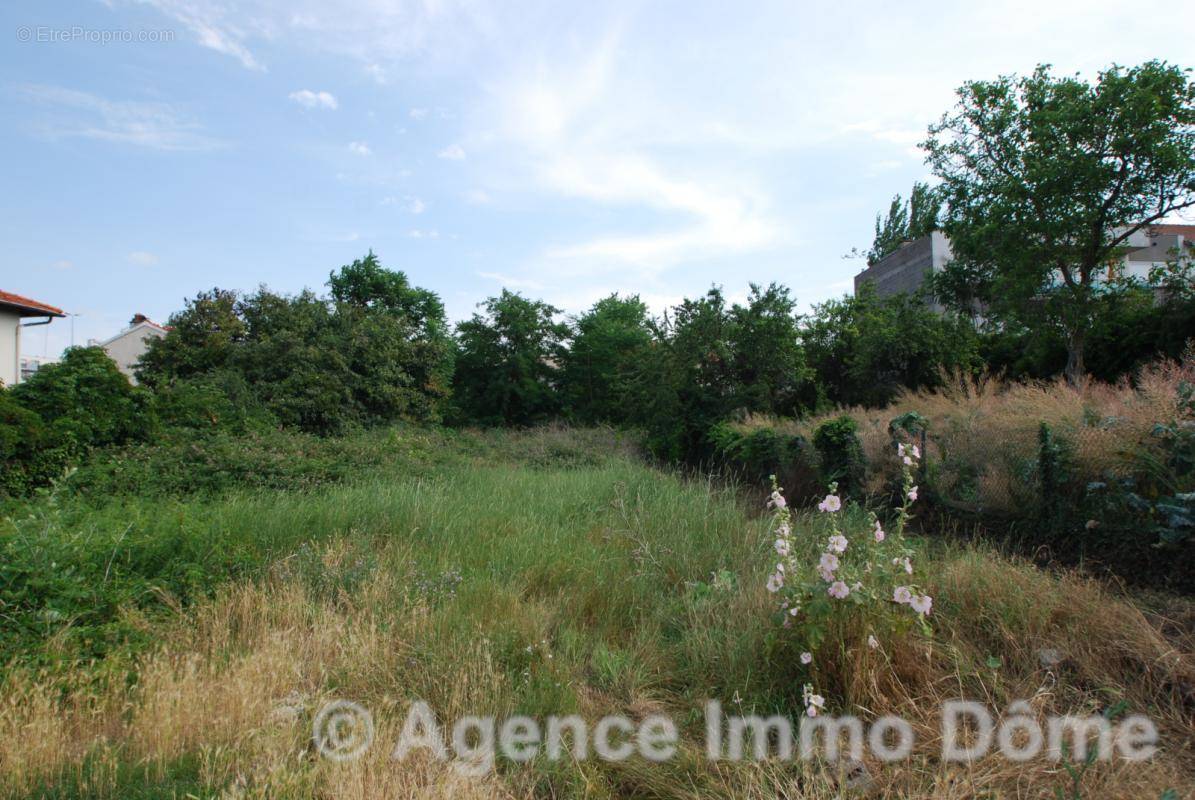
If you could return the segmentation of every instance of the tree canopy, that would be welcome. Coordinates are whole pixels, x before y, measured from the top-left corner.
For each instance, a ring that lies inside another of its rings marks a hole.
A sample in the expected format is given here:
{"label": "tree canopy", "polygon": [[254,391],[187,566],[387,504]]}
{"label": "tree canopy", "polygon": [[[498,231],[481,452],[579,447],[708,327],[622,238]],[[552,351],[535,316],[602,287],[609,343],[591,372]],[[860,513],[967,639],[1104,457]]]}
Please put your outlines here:
{"label": "tree canopy", "polygon": [[1195,203],[1195,88],[1188,71],[1156,60],[1129,69],[1115,66],[1100,73],[1093,84],[1076,77],[1056,77],[1043,65],[1028,76],[969,82],[958,90],[958,105],[930,129],[925,148],[947,206],[944,225],[954,248],[953,294],[958,302],[972,295],[986,303],[991,314],[1060,327],[1067,340],[1066,376],[1076,383],[1085,375],[1085,345],[1098,309],[1098,295],[1113,288],[1099,279],[1121,256],[1131,235]]}

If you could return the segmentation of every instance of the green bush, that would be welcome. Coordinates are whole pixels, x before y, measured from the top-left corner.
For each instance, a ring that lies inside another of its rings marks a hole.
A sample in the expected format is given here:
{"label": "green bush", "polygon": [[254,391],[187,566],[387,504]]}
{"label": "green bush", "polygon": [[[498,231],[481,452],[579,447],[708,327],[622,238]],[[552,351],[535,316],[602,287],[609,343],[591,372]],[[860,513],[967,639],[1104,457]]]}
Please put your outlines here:
{"label": "green bush", "polygon": [[70,460],[71,450],[57,442],[38,415],[20,405],[9,390],[0,388],[0,495],[23,495],[35,487],[45,484],[63,472]]}
{"label": "green bush", "polygon": [[89,448],[123,444],[150,438],[154,425],[149,410],[149,393],[134,386],[100,347],[75,347],[67,349],[61,361],[44,367],[11,390],[13,399],[23,407],[36,413],[52,431],[54,437],[82,454]]}
{"label": "green bush", "polygon": [[752,483],[763,486],[768,485],[771,476],[775,476],[779,484],[794,503],[800,504],[820,494],[824,488],[818,468],[818,457],[808,440],[801,436],[787,436],[766,427],[744,432],[731,424],[722,423],[713,427],[709,435],[717,457],[730,470],[741,474]]}
{"label": "green bush", "polygon": [[824,483],[837,482],[841,493],[847,497],[860,498],[863,492],[866,461],[856,422],[848,416],[841,416],[822,423],[814,432],[813,443],[820,457]]}

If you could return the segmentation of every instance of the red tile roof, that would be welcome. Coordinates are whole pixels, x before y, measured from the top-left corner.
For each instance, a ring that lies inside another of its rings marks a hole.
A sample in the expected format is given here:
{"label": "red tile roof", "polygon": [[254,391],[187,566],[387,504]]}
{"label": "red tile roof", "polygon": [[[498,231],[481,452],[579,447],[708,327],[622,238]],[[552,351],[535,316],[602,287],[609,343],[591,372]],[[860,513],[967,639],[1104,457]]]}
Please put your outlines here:
{"label": "red tile roof", "polygon": [[1187,238],[1195,238],[1195,225],[1170,224],[1151,225],[1149,229],[1152,234],[1175,234],[1182,235]]}
{"label": "red tile roof", "polygon": [[0,306],[6,306],[17,308],[23,316],[43,316],[66,317],[65,313],[62,309],[16,294],[0,290]]}

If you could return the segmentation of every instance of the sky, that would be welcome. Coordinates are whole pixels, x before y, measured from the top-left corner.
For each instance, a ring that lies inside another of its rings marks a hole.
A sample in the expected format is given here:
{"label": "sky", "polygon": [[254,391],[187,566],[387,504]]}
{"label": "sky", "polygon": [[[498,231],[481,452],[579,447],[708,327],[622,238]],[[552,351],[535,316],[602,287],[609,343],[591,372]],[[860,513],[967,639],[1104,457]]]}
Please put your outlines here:
{"label": "sky", "polygon": [[1159,58],[1194,67],[1195,4],[1142,2],[808,3],[791,2],[632,1],[270,0],[9,0],[0,7],[0,288],[62,307],[74,316],[24,333],[24,354],[55,356],[63,347],[116,334],[136,312],[162,321],[205,288],[322,290],[329,272],[369,252],[441,296],[453,321],[469,317],[479,302],[505,288],[548,301],[572,315],[612,292],[638,294],[656,311],[720,284],[732,300],[745,298],[750,282],[788,285],[802,308],[849,292],[862,263],[843,256],[871,243],[875,213],[929,174],[917,145],[964,81],[1031,71],[1039,62],[1090,77],[1101,67]]}

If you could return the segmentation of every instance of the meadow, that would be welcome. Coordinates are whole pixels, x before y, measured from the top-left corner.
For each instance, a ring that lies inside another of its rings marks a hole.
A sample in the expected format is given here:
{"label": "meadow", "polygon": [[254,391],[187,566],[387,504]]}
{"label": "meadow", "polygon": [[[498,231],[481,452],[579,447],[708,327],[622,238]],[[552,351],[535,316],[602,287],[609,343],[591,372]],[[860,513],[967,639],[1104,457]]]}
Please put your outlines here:
{"label": "meadow", "polygon": [[[904,763],[868,763],[864,795],[909,798],[1037,797],[1134,798],[1189,797],[1195,790],[1195,611],[1180,598],[1135,596],[1073,572],[1049,572],[981,545],[957,545],[933,535],[909,539],[924,583],[935,599],[928,630],[903,628],[869,647],[854,616],[843,616],[810,667],[770,620],[775,604],[765,588],[774,536],[759,493],[645,464],[630,438],[604,429],[553,428],[485,433],[396,428],[343,443],[325,480],[308,482],[284,472],[262,485],[158,486],[123,461],[130,491],[53,492],[6,508],[4,547],[22,560],[5,565],[4,671],[0,689],[0,794],[14,798],[353,797],[809,797],[844,797],[843,765],[817,761],[710,762],[702,752],[700,708],[710,697],[741,713],[801,715],[803,683],[815,680],[835,713],[902,714],[918,731],[917,747]],[[493,773],[468,778],[422,754],[397,763],[388,756],[412,700],[427,700],[441,720],[466,715],[669,715],[681,725],[681,750],[665,763],[631,760],[499,761]],[[937,706],[950,698],[976,699],[999,713],[1023,699],[1035,714],[1147,713],[1161,730],[1160,750],[1152,760],[1075,766],[1043,759],[1011,764],[997,754],[960,765],[940,761]],[[311,746],[312,717],[331,699],[351,699],[373,711],[379,744],[353,762],[322,759]],[[801,512],[793,522],[797,537],[823,536],[825,516]]]}

